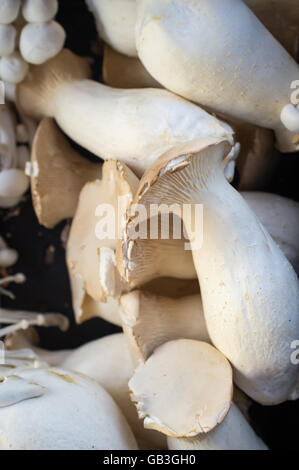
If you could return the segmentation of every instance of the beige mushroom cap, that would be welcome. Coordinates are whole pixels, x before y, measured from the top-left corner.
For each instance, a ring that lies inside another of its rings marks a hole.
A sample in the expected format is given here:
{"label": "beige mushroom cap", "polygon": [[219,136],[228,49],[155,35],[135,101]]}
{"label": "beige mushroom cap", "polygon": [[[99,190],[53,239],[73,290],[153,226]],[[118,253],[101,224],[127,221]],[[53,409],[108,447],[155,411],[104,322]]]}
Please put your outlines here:
{"label": "beige mushroom cap", "polygon": [[105,45],[103,63],[103,80],[108,86],[118,88],[146,88],[148,87],[161,88],[161,86],[147,71],[139,59],[134,57],[127,56],[116,51],[108,45]]}
{"label": "beige mushroom cap", "polygon": [[233,390],[232,371],[230,364],[222,354],[209,344],[192,340],[182,339],[169,342],[159,347],[145,363],[139,365],[129,383],[132,399],[135,403],[140,417],[144,419],[144,427],[148,429],[155,429],[169,436],[176,437],[193,437],[201,433],[209,432],[223,420],[230,408]]}
{"label": "beige mushroom cap", "polygon": [[8,24],[11,23],[17,18],[21,1],[22,0],[0,0],[0,23],[4,24]]}
{"label": "beige mushroom cap", "polygon": [[22,13],[26,21],[32,23],[47,22],[53,19],[56,14],[58,10],[58,0],[23,0]]}
{"label": "beige mushroom cap", "polygon": [[27,169],[30,174],[31,180],[31,188],[34,208],[40,224],[48,228],[52,228],[63,219],[69,218],[74,216],[78,202],[80,192],[85,183],[101,177],[101,163],[93,163],[82,157],[75,151],[72,148],[53,120],[49,118],[44,118],[37,130],[34,138],[31,156],[31,162]]}
{"label": "beige mushroom cap", "polygon": [[[73,301],[77,303],[76,297],[80,291],[81,303],[83,296],[82,292],[86,292],[90,297],[99,302],[105,302],[109,296],[116,297],[121,293],[120,279],[116,267],[115,254],[117,239],[120,233],[119,228],[122,223],[122,210],[127,208],[133,197],[133,192],[138,183],[137,177],[123,164],[117,161],[106,161],[102,168],[102,180],[96,180],[85,185],[80,194],[79,203],[72,225],[67,245],[67,262],[72,285]],[[106,226],[104,217],[109,217]],[[102,232],[98,224],[101,224]],[[104,233],[106,227],[108,231]]]}

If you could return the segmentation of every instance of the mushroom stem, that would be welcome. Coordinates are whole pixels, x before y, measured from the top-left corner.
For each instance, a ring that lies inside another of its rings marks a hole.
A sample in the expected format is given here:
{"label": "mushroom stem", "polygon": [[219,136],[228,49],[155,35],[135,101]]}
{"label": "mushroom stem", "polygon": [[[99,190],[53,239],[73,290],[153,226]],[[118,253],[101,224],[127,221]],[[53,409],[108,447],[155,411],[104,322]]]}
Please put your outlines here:
{"label": "mushroom stem", "polygon": [[[273,129],[276,133],[278,149],[283,152],[291,152],[298,151],[299,111],[291,106],[291,84],[299,74],[299,67],[296,62],[270,33],[243,2],[239,0],[202,0],[191,4],[183,0],[141,0],[137,2],[136,45],[139,57],[151,75],[168,89],[221,115],[228,116],[262,127]],[[285,111],[284,118],[281,118],[281,112],[286,105],[290,106]],[[186,34],[177,34],[179,24]]]}
{"label": "mushroom stem", "polygon": [[233,130],[228,126],[197,106],[165,90],[151,89],[138,89],[124,90],[112,88],[90,80],[90,71],[86,62],[67,50],[63,50],[59,55],[38,67],[32,66],[30,75],[17,89],[17,99],[21,107],[29,116],[39,119],[46,116],[54,117],[61,129],[75,141],[98,156],[105,159],[117,159],[126,163],[137,175],[141,175],[160,154],[179,143],[207,136],[223,137],[233,142]]}
{"label": "mushroom stem", "polygon": [[[141,180],[135,200],[148,206],[153,203],[177,204],[176,215],[182,216],[191,245],[193,258],[200,285],[206,324],[212,342],[230,361],[234,367],[236,384],[248,395],[262,404],[273,405],[298,397],[298,367],[290,363],[291,342],[299,337],[299,288],[298,279],[292,267],[276,244],[240,195],[226,180],[223,168],[230,151],[228,143],[212,140],[194,142],[167,153],[157,162],[156,167],[148,171]],[[196,211],[198,203],[203,205],[203,224],[196,233],[192,229],[193,221],[191,215]],[[182,210],[187,205],[188,210]]]}
{"label": "mushroom stem", "polygon": [[67,318],[61,314],[53,313],[42,314],[38,313],[34,313],[23,311],[17,311],[4,309],[0,308],[0,324],[10,324],[11,326],[0,328],[0,338],[21,329],[22,330],[26,329],[33,325],[44,327],[54,326],[59,327],[62,331],[66,331],[69,326],[69,322]]}
{"label": "mushroom stem", "polygon": [[180,438],[168,437],[167,440],[169,450],[188,450],[192,451],[199,450],[267,450],[268,448],[263,442],[255,433],[235,404],[233,402],[229,411],[222,423],[219,424],[216,428],[209,432],[193,438]]}

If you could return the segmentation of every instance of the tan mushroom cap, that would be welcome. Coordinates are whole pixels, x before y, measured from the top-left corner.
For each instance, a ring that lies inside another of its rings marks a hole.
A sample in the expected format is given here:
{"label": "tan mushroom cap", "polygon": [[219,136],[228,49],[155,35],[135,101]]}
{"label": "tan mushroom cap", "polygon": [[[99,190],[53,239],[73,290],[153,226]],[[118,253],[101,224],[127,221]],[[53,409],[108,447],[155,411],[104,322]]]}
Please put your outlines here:
{"label": "tan mushroom cap", "polygon": [[146,363],[139,365],[129,383],[132,399],[135,403],[140,418],[144,419],[144,427],[148,429],[155,429],[171,437],[193,437],[199,434],[208,432],[223,421],[231,405],[233,389],[232,372],[231,366],[225,357],[213,347],[207,343],[185,339],[181,339],[166,343],[155,350]]}
{"label": "tan mushroom cap", "polygon": [[279,160],[278,153],[274,146],[274,134],[271,130],[247,124],[238,123],[234,127],[236,131],[236,139],[241,145],[241,150],[237,162],[237,166],[239,174],[238,190],[257,190],[266,187],[270,181],[273,174],[277,167]]}
{"label": "tan mushroom cap", "polygon": [[73,149],[55,123],[53,119],[48,118],[44,118],[37,129],[33,142],[31,157],[31,162],[27,169],[30,174],[31,180],[31,188],[34,208],[40,224],[48,228],[52,228],[63,219],[70,218],[74,216],[78,202],[80,192],[85,183],[101,177],[101,163],[93,163],[83,157]]}
{"label": "tan mushroom cap", "polygon": [[[86,292],[90,297],[99,302],[106,302],[108,296],[119,297],[121,290],[120,278],[117,272],[115,257],[116,245],[122,220],[123,214],[132,200],[134,191],[138,183],[138,179],[129,168],[117,161],[106,161],[102,168],[102,180],[97,180],[86,184],[80,194],[78,207],[72,224],[67,246],[67,263],[73,289],[73,296],[80,290],[82,299],[82,291]],[[106,216],[113,223],[114,227],[109,227],[104,239],[97,229],[98,225]],[[97,214],[97,208],[103,209],[103,213]],[[114,221],[109,217],[114,216]],[[77,303],[74,297],[73,302]]]}
{"label": "tan mushroom cap", "polygon": [[126,336],[133,360],[136,366],[141,362],[145,362],[157,347],[169,341],[179,339],[193,339],[208,342],[210,341],[204,318],[201,298],[200,294],[185,296],[178,299],[173,299],[166,297],[159,296],[149,292],[144,292],[136,290],[122,296],[120,300],[121,309],[120,314],[123,330]]}
{"label": "tan mushroom cap", "polygon": [[117,88],[162,88],[162,87],[147,71],[139,59],[137,58],[127,56],[116,51],[106,44],[104,48],[103,69],[103,81],[109,86]]}

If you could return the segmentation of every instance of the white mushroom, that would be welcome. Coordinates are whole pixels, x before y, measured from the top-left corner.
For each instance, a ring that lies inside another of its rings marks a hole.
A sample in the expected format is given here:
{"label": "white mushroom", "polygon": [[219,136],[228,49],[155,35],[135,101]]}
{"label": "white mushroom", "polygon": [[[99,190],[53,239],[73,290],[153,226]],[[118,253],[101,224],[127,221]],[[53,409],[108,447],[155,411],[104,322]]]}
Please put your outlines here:
{"label": "white mushroom", "polygon": [[20,83],[25,77],[27,73],[28,69],[28,64],[24,61],[19,52],[15,52],[9,56],[0,58],[0,76],[2,80],[15,84]]}
{"label": "white mushroom", "polygon": [[255,433],[235,404],[233,402],[229,411],[224,420],[214,429],[207,433],[194,438],[180,438],[168,437],[167,440],[169,450],[187,450],[191,451],[204,450],[267,450],[267,446],[263,442]]}
{"label": "white mushroom", "polygon": [[134,291],[122,296],[120,302],[121,306],[120,313],[123,330],[127,340],[135,367],[141,362],[145,362],[155,349],[168,341],[179,339],[193,339],[208,342],[210,341],[204,318],[200,294],[187,296],[176,299],[158,296],[148,292]]}
{"label": "white mushroom", "polygon": [[[190,100],[215,111],[259,126],[272,129],[276,132],[277,146],[282,152],[291,152],[299,149],[299,110],[291,105],[291,84],[299,74],[299,66],[294,60],[273,37],[245,4],[239,0],[203,0],[196,2],[181,0],[139,0],[137,6],[136,43],[139,57],[151,75],[168,89]],[[178,29],[186,33],[178,35]]]}
{"label": "white mushroom", "polygon": [[157,432],[144,429],[142,421],[138,417],[137,411],[134,405],[130,399],[129,392],[128,383],[134,372],[134,367],[125,338],[123,334],[114,334],[88,343],[72,352],[62,364],[61,367],[79,372],[87,375],[95,380],[104,387],[107,392],[111,395],[124,414],[132,430],[141,449],[158,449],[165,448],[166,445],[164,436]]}
{"label": "white mushroom", "polygon": [[54,18],[58,10],[58,0],[23,0],[22,7],[22,12],[23,16],[28,23],[35,23],[48,22]]}
{"label": "white mushroom", "polygon": [[[262,404],[271,405],[298,398],[298,367],[290,362],[291,344],[299,335],[299,283],[295,272],[279,248],[240,195],[229,185],[224,175],[225,160],[230,156],[230,146],[227,142],[209,139],[186,144],[167,153],[142,178],[134,201],[147,207],[152,203],[167,204],[178,215],[182,216],[191,245],[193,258],[200,285],[206,323],[212,343],[228,358],[234,367],[236,384],[251,397]],[[198,204],[203,204],[203,227],[194,233],[192,229],[192,216]],[[192,209],[182,211],[182,204]],[[132,215],[132,227],[134,230],[134,215]],[[201,246],[202,234],[204,242]]]}
{"label": "white mushroom", "polygon": [[11,168],[11,169],[4,170],[0,172],[0,198],[4,198],[11,199],[18,198],[25,193],[29,186],[29,180],[22,170],[16,169]]}
{"label": "white mushroom", "polygon": [[225,137],[233,142],[233,131],[228,125],[210,115],[197,106],[165,90],[152,89],[124,90],[116,89],[88,80],[90,72],[87,62],[64,49],[59,55],[38,67],[32,67],[26,81],[17,88],[18,100],[23,111],[32,117],[39,119],[45,116],[54,117],[63,131],[79,144],[104,159],[117,159],[129,165],[136,174],[141,175],[161,153],[179,143],[207,136]]}
{"label": "white mushroom", "polygon": [[21,1],[22,0],[0,0],[0,23],[4,24],[8,24],[11,23],[17,18]]}
{"label": "white mushroom", "polygon": [[34,209],[40,224],[48,228],[52,228],[63,219],[70,218],[74,216],[78,203],[80,191],[87,182],[101,177],[101,163],[93,163],[83,157],[73,149],[52,119],[45,118],[40,124],[35,134],[31,152],[31,162],[26,167],[26,172],[31,180],[31,189]]}
{"label": "white mushroom", "polygon": [[15,375],[9,375],[0,382],[0,449],[5,450],[93,450],[105,449],[126,450],[133,450],[137,449],[136,441],[123,415],[107,392],[97,383],[91,379],[82,375],[56,368],[25,368],[16,370]]}
{"label": "white mushroom", "polygon": [[16,250],[12,249],[10,249],[5,241],[1,235],[0,236],[0,266],[3,267],[9,267],[13,265],[17,262],[18,258],[18,254]]}
{"label": "white mushroom", "polygon": [[232,398],[232,371],[229,363],[223,355],[208,343],[187,339],[170,341],[158,347],[145,363],[140,363],[129,383],[132,399],[136,404],[139,416],[144,420],[144,428],[149,429],[155,429],[169,436],[176,437],[193,437],[199,434],[208,432],[223,421],[230,407]]}
{"label": "white mushroom", "polygon": [[98,32],[101,38],[102,38],[112,47],[119,52],[133,57],[137,56],[135,41],[136,4],[136,0],[85,0],[89,9],[94,15]]}
{"label": "white mushroom", "polygon": [[7,56],[13,53],[15,47],[16,33],[16,29],[11,25],[1,25],[0,23],[0,56]]}
{"label": "white mushroom", "polygon": [[161,88],[161,86],[147,71],[139,59],[134,57],[129,57],[116,51],[106,44],[104,50],[104,54],[102,68],[103,79],[104,83],[111,87],[120,88],[145,88],[149,87],[156,88]]}
{"label": "white mushroom", "polygon": [[54,326],[59,327],[62,331],[66,331],[69,327],[69,323],[68,319],[64,316],[60,314],[54,313],[49,313],[45,314],[22,311],[11,310],[0,308],[0,324],[10,325],[0,328],[0,338],[20,330],[25,330],[32,326],[38,326],[45,327]]}
{"label": "white mushroom", "polygon": [[20,43],[19,45],[21,54],[26,61],[31,64],[42,64],[60,52],[64,44],[66,35],[64,30],[61,25],[54,21],[51,21],[47,23],[28,23],[22,30],[20,38]]}

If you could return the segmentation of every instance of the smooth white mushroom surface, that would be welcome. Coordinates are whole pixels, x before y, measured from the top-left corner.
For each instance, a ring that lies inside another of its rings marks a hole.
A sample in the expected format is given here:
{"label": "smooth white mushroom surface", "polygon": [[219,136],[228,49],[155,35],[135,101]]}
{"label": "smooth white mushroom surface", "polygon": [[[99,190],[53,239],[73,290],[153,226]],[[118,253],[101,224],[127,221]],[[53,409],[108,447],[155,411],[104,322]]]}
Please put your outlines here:
{"label": "smooth white mushroom surface", "polygon": [[7,56],[13,53],[13,52],[15,48],[16,34],[16,30],[14,26],[10,25],[4,25],[0,24],[0,56]]}
{"label": "smooth white mushroom surface", "polygon": [[0,58],[0,76],[2,80],[15,84],[20,83],[25,77],[27,73],[28,69],[28,65],[25,61],[21,56],[19,52],[15,52],[9,56]]}
{"label": "smooth white mushroom surface", "polygon": [[0,382],[0,450],[98,450],[102,449],[121,450],[135,450],[137,446],[134,436],[120,410],[110,396],[98,383],[82,375],[60,369],[18,369],[15,375],[10,375]]}
{"label": "smooth white mushroom surface", "polygon": [[0,0],[0,23],[4,24],[8,24],[11,23],[17,18],[19,10],[21,4],[21,0]]}
{"label": "smooth white mushroom surface", "polygon": [[46,23],[31,23],[26,25],[22,30],[20,37],[20,51],[23,57],[28,63],[35,64],[42,64],[59,53],[63,46],[66,35],[64,30],[61,25],[54,21]]}
{"label": "smooth white mushroom surface", "polygon": [[58,10],[58,0],[23,0],[22,5],[22,14],[25,20],[30,23],[36,23],[47,22],[53,19],[56,14]]}
{"label": "smooth white mushroom surface", "polygon": [[112,47],[119,52],[133,57],[137,56],[135,41],[136,4],[136,0],[86,0],[86,3],[89,9],[94,15],[98,32],[100,36]]}
{"label": "smooth white mushroom surface", "polygon": [[[297,137],[299,126],[299,110],[293,106],[285,109],[284,117],[281,121],[281,112],[285,106],[290,105],[291,83],[299,77],[299,67],[296,62],[270,33],[243,2],[239,0],[170,0],[139,0],[137,6],[136,43],[139,57],[151,75],[164,86],[175,93],[215,111],[259,126],[275,130],[279,151],[290,152],[299,150]],[[178,30],[184,32],[178,35]]]}

